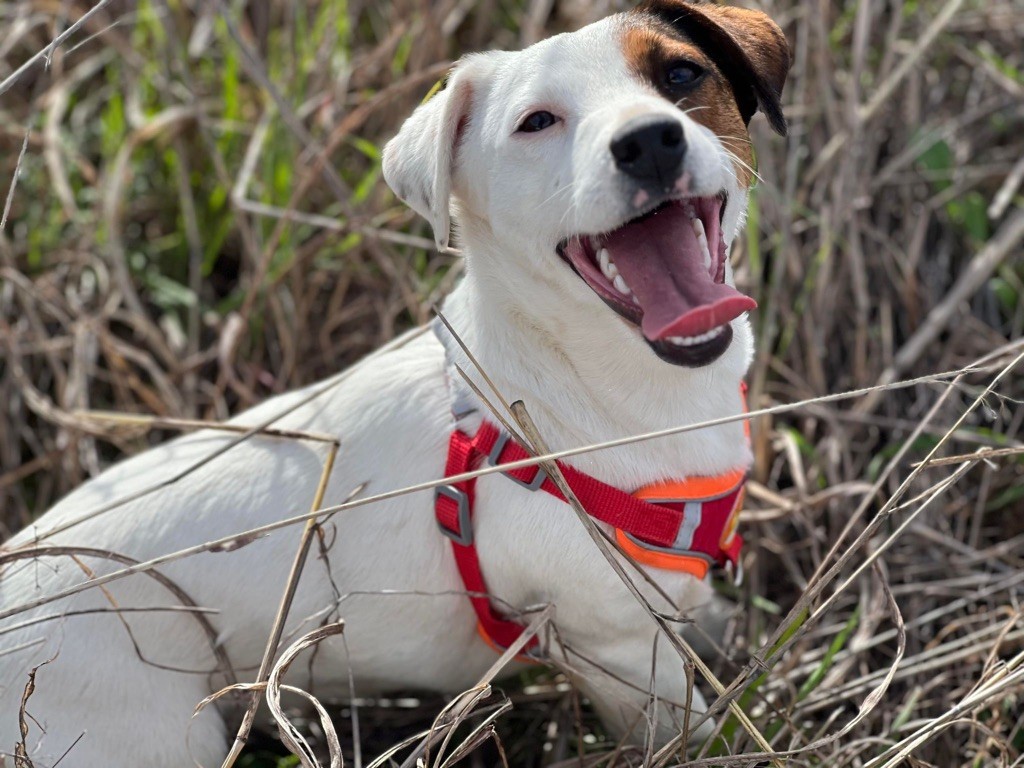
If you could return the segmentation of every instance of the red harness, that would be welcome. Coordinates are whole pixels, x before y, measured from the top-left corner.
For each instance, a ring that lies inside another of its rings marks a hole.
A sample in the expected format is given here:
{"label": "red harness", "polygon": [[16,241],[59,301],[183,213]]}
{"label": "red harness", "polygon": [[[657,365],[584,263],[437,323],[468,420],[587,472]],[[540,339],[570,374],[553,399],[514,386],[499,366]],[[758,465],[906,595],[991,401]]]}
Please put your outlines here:
{"label": "red harness", "polygon": [[[682,483],[667,483],[645,488],[633,496],[560,462],[558,467],[588,515],[615,528],[616,538],[625,551],[640,562],[654,567],[685,571],[703,579],[712,564],[738,570],[738,559],[743,540],[735,531],[743,494],[745,473],[742,469],[719,477],[697,477]],[[474,540],[472,521],[474,505],[475,479],[438,486],[435,491],[435,513],[441,532],[451,540],[456,563],[478,618],[478,630],[485,641],[498,650],[509,647],[523,632],[525,627],[499,614],[491,604]],[[476,469],[484,458],[493,466],[529,459],[532,455],[492,423],[484,420],[474,437],[456,428],[450,438],[445,474],[446,478]],[[564,496],[539,466],[505,470],[504,475],[531,491],[541,490],[565,502]],[[528,651],[538,644],[536,636],[525,646]]]}

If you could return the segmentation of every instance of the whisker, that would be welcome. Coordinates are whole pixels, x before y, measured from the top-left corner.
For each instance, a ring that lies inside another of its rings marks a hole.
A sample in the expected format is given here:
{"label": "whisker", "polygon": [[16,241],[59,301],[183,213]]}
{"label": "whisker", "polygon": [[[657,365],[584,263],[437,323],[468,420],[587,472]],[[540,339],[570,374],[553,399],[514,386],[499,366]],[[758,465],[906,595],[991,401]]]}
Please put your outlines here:
{"label": "whisker", "polygon": [[[572,207],[567,208],[560,220],[558,228],[561,229],[567,218],[571,214],[575,213],[575,206],[570,206]],[[577,235],[573,237],[579,237]]]}
{"label": "whisker", "polygon": [[736,163],[750,172],[758,182],[763,182],[763,179],[757,171],[741,159],[722,142],[722,149],[725,154]]}
{"label": "whisker", "polygon": [[759,182],[763,183],[764,180],[757,171],[730,152],[729,155],[737,164],[749,171],[754,178]]}
{"label": "whisker", "polygon": [[[695,106],[685,109],[681,109],[684,115],[701,109],[705,109],[709,108],[708,105],[693,105]],[[673,104],[678,108],[681,108],[680,105],[688,97],[684,97]]]}
{"label": "whisker", "polygon": [[542,207],[559,195],[574,187],[577,181],[573,180],[564,185],[558,189],[551,195],[547,198],[536,205],[535,209]]}

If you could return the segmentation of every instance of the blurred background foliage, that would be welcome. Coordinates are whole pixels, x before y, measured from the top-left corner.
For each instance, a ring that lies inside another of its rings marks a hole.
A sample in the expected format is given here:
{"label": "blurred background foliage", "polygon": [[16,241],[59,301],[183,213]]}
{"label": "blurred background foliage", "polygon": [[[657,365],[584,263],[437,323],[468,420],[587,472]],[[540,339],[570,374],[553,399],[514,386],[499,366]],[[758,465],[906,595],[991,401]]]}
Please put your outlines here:
{"label": "blurred background foliage", "polygon": [[[202,0],[0,0],[0,191],[6,203],[0,228],[0,537],[26,524],[77,483],[168,433],[109,426],[81,413],[99,409],[219,420],[267,397],[336,372],[403,329],[425,321],[461,271],[457,259],[434,252],[429,227],[397,201],[380,179],[380,150],[404,118],[461,53],[488,48],[515,48],[627,7],[617,0]],[[732,251],[739,281],[757,300],[758,354],[751,372],[752,405],[764,406],[956,368],[1001,349],[1024,333],[1024,2],[972,0],[765,0],[757,5],[780,23],[793,46],[794,66],[785,94],[790,138],[774,138],[759,117],[751,124],[762,180],[753,194],[748,232]],[[732,638],[741,658],[798,595],[857,500],[939,396],[936,385],[925,385],[758,422],[754,430],[757,462],[748,527],[756,554],[740,597],[747,608]],[[906,534],[888,561],[889,577],[907,614],[920,615],[1024,566],[1024,460],[1017,453],[974,471]],[[848,688],[891,655],[891,643],[864,644],[887,614],[877,606],[878,586],[869,578],[860,595],[851,594],[767,689],[791,718],[774,731],[781,747],[798,742],[851,700],[813,692]],[[953,700],[984,669],[987,635],[953,673],[902,678],[889,705],[858,734],[894,740],[900,729]],[[985,711],[983,728],[952,729],[925,752],[936,765],[982,764],[1022,750],[1019,698]],[[1021,446],[1023,376],[1019,370],[955,434],[946,453]],[[918,627],[907,652],[935,653],[931,638],[957,622],[949,641],[1020,608],[1019,580]],[[574,743],[543,751],[539,724],[565,716],[566,697],[554,681],[525,705],[539,733],[529,764],[573,754]],[[988,381],[974,376],[954,394],[912,448],[917,459],[931,448]],[[85,23],[49,56],[15,77],[16,70],[88,13]],[[834,759],[860,765],[857,748],[832,746]],[[788,697],[790,675],[815,684]],[[940,481],[949,467],[924,472],[924,483]]]}

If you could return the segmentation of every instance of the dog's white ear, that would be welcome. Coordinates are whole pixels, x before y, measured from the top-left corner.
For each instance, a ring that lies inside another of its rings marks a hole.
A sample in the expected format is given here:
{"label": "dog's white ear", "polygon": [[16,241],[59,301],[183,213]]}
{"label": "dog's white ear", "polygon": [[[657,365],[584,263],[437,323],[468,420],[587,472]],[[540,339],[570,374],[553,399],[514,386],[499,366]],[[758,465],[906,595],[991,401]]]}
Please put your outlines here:
{"label": "dog's white ear", "polygon": [[383,172],[385,180],[397,196],[430,222],[437,246],[441,250],[447,248],[450,234],[450,198],[458,145],[462,130],[469,119],[474,92],[474,67],[472,61],[458,64],[449,75],[445,87],[418,107],[405,122],[399,132],[385,147],[383,154]]}

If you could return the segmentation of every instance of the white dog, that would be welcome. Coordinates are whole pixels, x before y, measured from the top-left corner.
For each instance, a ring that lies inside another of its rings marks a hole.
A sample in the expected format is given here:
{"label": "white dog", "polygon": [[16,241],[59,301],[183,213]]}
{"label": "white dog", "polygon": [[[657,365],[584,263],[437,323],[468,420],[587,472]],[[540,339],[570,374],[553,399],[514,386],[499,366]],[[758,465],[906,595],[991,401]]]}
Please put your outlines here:
{"label": "white dog", "polygon": [[[466,276],[444,304],[444,316],[507,401],[522,400],[551,449],[559,450],[742,413],[741,381],[753,353],[746,313],[754,303],[734,288],[727,248],[743,222],[753,162],[746,125],[759,107],[778,132],[786,130],[778,102],[789,64],[789,49],[778,27],[759,12],[677,0],[657,0],[515,53],[471,54],[454,67],[444,90],[417,109],[385,150],[384,176],[398,195],[430,221],[443,248],[453,219],[466,260]],[[231,740],[223,714],[211,705],[189,723],[196,704],[224,682],[212,672],[228,658],[243,682],[255,676],[298,542],[299,528],[290,527],[234,549],[203,553],[157,569],[207,613],[219,648],[168,585],[142,573],[56,600],[45,599],[99,574],[310,510],[327,449],[323,443],[256,435],[155,493],[138,493],[177,475],[238,437],[206,430],[131,458],[84,485],[6,545],[0,559],[0,749],[10,766],[21,748],[37,766],[50,766],[71,748],[64,764],[78,768],[216,766]],[[542,633],[529,653],[561,660],[613,734],[644,738],[655,651],[657,741],[678,734],[682,706],[704,711],[704,699],[687,685],[684,666],[595,545],[573,511],[533,469],[484,477],[347,510],[332,518],[327,557],[310,556],[289,613],[286,639],[333,615],[345,618],[345,635],[323,641],[312,663],[312,681],[296,664],[295,679],[323,698],[348,696],[350,669],[360,696],[396,689],[462,690],[474,683],[530,619],[521,609],[552,604],[556,633]],[[255,426],[301,402],[273,426],[334,435],[342,444],[323,505],[339,504],[365,482],[364,496],[440,479],[493,460],[505,463],[525,454],[514,442],[494,449],[496,420],[463,382],[456,365],[489,392],[477,370],[445,329],[413,333],[346,373],[341,383],[280,396],[238,417],[236,424]],[[735,560],[734,509],[750,456],[741,421],[568,458],[561,463],[589,513],[638,561],[664,594],[635,579],[657,610],[691,612],[709,600],[708,565]],[[25,727],[19,728],[20,700],[36,667]],[[451,438],[457,431],[469,453],[460,457]],[[494,599],[466,599],[484,584]],[[647,502],[628,495],[645,487]]]}

